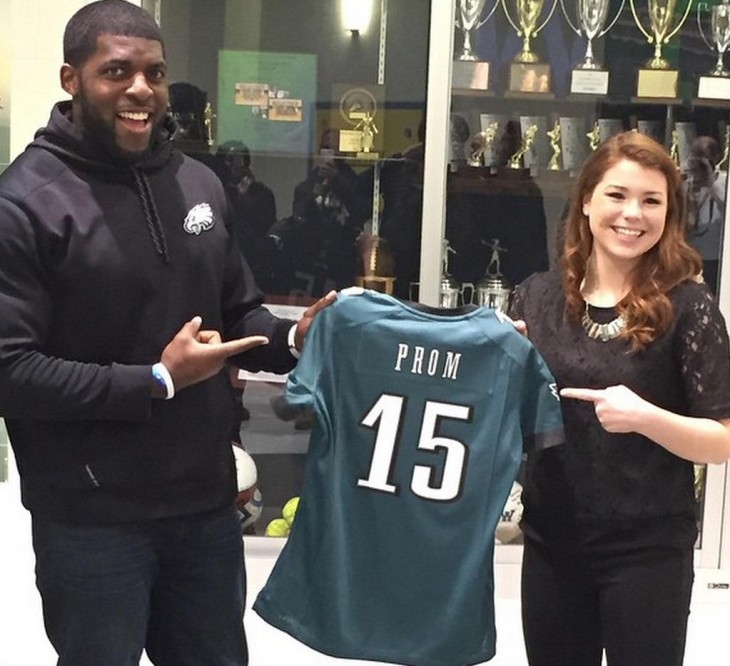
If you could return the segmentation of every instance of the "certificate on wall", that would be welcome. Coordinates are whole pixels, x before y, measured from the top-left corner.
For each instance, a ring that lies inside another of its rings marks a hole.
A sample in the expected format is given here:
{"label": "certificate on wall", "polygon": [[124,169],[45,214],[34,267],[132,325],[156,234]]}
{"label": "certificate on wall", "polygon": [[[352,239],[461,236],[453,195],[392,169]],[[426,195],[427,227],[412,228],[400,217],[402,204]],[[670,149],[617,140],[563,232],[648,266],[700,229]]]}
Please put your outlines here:
{"label": "certificate on wall", "polygon": [[231,140],[241,140],[254,152],[278,152],[310,155],[314,128],[316,99],[316,56],[312,54],[280,53],[222,50],[219,54],[218,99],[218,144]]}

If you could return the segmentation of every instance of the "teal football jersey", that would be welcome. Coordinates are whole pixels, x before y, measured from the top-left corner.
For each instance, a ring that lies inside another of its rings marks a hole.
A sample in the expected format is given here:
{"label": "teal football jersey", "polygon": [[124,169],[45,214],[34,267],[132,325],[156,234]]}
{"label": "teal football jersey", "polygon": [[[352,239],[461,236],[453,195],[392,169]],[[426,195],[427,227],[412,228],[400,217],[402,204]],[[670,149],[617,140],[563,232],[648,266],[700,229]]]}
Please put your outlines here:
{"label": "teal football jersey", "polygon": [[314,408],[317,419],[310,440],[304,483],[293,530],[253,608],[263,619],[320,652],[339,657],[384,661],[417,666],[460,666],[489,660],[495,653],[493,562],[495,529],[524,452],[562,442],[562,418],[554,380],[533,345],[504,317],[491,309],[441,310],[412,306],[382,293],[345,289],[334,304],[318,314],[308,334],[302,357],[286,383],[289,402]]}

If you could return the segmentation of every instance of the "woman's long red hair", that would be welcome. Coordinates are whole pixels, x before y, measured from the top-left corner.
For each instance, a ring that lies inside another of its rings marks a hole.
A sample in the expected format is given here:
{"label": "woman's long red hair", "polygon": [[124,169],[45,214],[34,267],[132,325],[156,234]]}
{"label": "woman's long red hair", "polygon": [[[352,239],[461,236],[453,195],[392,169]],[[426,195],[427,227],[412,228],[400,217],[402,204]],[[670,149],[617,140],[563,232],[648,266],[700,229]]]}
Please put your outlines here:
{"label": "woman's long red hair", "polygon": [[665,176],[667,183],[667,217],[664,231],[658,243],[642,256],[631,276],[631,289],[616,307],[628,323],[621,335],[629,341],[633,350],[640,350],[669,329],[673,316],[673,310],[667,294],[673,288],[683,282],[696,279],[701,274],[702,262],[698,253],[688,244],[685,234],[685,208],[679,171],[664,148],[650,137],[637,132],[625,132],[612,137],[599,146],[587,159],[575,187],[565,223],[563,249],[560,261],[566,298],[566,314],[569,319],[579,321],[586,306],[580,292],[593,246],[593,238],[582,206],[608,170],[624,159],[633,161],[645,168],[657,170]]}

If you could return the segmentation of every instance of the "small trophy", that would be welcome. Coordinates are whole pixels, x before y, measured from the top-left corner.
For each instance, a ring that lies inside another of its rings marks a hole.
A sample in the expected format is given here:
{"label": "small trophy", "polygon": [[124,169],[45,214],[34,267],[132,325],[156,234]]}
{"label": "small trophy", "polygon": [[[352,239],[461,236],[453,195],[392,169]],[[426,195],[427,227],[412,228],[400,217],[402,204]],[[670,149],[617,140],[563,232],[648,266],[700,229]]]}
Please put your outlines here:
{"label": "small trophy", "polygon": [[508,163],[508,168],[513,169],[519,169],[523,167],[523,159],[526,153],[532,149],[538,130],[538,125],[530,125],[527,129],[523,136],[520,147],[517,152],[510,157]]}
{"label": "small trophy", "polygon": [[700,33],[704,41],[710,49],[717,52],[717,60],[714,69],[706,75],[699,76],[698,97],[710,99],[730,99],[730,74],[724,65],[724,54],[730,44],[730,7],[729,0],[722,0],[722,3],[714,6],[710,9],[710,24],[713,43],[712,46],[707,38],[702,24],[701,15],[702,9],[708,6],[704,3],[700,2],[697,7],[697,21]]}
{"label": "small trophy", "polygon": [[601,130],[598,121],[596,121],[593,126],[590,132],[586,135],[589,140],[589,148],[590,152],[596,151],[601,142]]}
{"label": "small trophy", "polygon": [[676,121],[672,140],[676,131],[677,157],[676,162],[681,169],[686,169],[690,154],[691,146],[697,136],[696,126],[694,122],[690,122]]}
{"label": "small trophy", "polygon": [[479,60],[473,49],[472,43],[475,32],[489,20],[498,6],[499,0],[495,0],[494,4],[484,19],[480,19],[486,0],[458,0],[456,11],[456,26],[463,35],[462,48],[454,60],[452,75],[452,84],[453,88],[478,89],[487,90],[489,86],[489,62]]}
{"label": "small trophy", "polygon": [[500,243],[499,238],[493,238],[490,243],[483,241],[481,243],[491,248],[491,256],[484,275],[477,283],[475,288],[477,305],[498,310],[504,313],[508,312],[512,290],[511,286],[501,271],[501,262],[500,253],[508,251]]}
{"label": "small trophy", "polygon": [[573,0],[578,26],[566,8],[565,0],[560,0],[561,8],[568,24],[576,34],[585,36],[587,40],[587,46],[584,60],[572,70],[570,93],[581,94],[606,95],[608,91],[609,72],[594,58],[592,42],[595,38],[599,38],[606,34],[614,25],[624,7],[625,0],[621,0],[618,10],[608,26],[605,28],[610,0]]}
{"label": "small trophy", "polygon": [[442,239],[442,257],[441,255],[442,271],[439,293],[439,305],[443,308],[457,308],[461,303],[461,287],[457,281],[451,276],[448,269],[449,261],[449,254],[455,254],[455,250],[452,249],[447,239]]}
{"label": "small trophy", "polygon": [[559,121],[556,121],[553,129],[547,132],[547,136],[549,137],[552,154],[548,167],[549,170],[561,170],[560,160],[561,150],[560,145],[561,133],[561,129]]}
{"label": "small trophy", "polygon": [[207,146],[211,146],[215,145],[215,142],[213,130],[213,119],[217,117],[213,111],[211,103],[207,102],[204,108],[203,115]]}
{"label": "small trophy", "polygon": [[494,138],[491,143],[485,143],[484,150],[482,158],[484,166],[491,167],[496,167],[505,165],[509,156],[509,150],[505,146],[505,140],[509,118],[506,114],[492,113],[481,113],[479,117],[481,130],[484,131],[496,123],[497,127],[495,133]]}
{"label": "small trophy", "polygon": [[339,103],[339,110],[341,118],[352,128],[339,130],[339,151],[345,153],[355,153],[358,159],[376,159],[380,156],[376,150],[376,136],[380,133],[376,123],[379,111],[378,104],[374,94],[365,87],[346,88],[341,95]]}
{"label": "small trophy", "polygon": [[354,126],[354,130],[360,132],[360,152],[366,154],[371,153],[374,147],[375,139],[375,135],[378,134],[378,130],[374,122],[372,115],[368,112],[364,112],[358,123]]}
{"label": "small trophy", "polygon": [[487,165],[485,157],[487,153],[492,154],[495,138],[499,129],[499,122],[491,122],[482,130],[473,137],[470,143],[470,153],[468,162],[470,166],[474,166],[478,167]]}
{"label": "small trophy", "polygon": [[548,130],[548,121],[546,116],[534,115],[522,115],[519,117],[520,129],[520,134],[525,135],[530,133],[531,127],[536,126],[537,128],[534,135],[534,139],[523,156],[523,161],[524,167],[533,171],[539,169],[548,167],[550,152],[549,139],[547,134]]}
{"label": "small trophy", "polygon": [[358,248],[361,258],[362,275],[356,278],[356,284],[360,287],[389,294],[393,293],[395,279],[394,274],[394,262],[392,250],[387,240],[379,236],[369,235],[362,235],[358,240]]}
{"label": "small trophy", "polygon": [[658,98],[677,98],[678,92],[679,71],[675,69],[671,69],[670,64],[662,55],[662,46],[667,43],[677,33],[684,23],[691,8],[692,0],[687,0],[686,9],[673,28],[672,25],[677,7],[678,0],[647,0],[651,34],[644,27],[636,9],[635,0],[629,0],[635,22],[650,44],[654,44],[654,55],[638,73],[637,90],[637,97]]}
{"label": "small trophy", "polygon": [[[501,0],[506,17],[509,22],[523,40],[522,50],[516,55],[510,67],[509,86],[510,92],[531,93],[549,93],[551,86],[551,69],[549,64],[541,64],[538,57],[531,49],[530,42],[544,27],[553,15],[558,0],[554,0],[545,20],[539,23],[545,0]],[[512,16],[508,7],[508,1],[515,4],[516,21]]]}

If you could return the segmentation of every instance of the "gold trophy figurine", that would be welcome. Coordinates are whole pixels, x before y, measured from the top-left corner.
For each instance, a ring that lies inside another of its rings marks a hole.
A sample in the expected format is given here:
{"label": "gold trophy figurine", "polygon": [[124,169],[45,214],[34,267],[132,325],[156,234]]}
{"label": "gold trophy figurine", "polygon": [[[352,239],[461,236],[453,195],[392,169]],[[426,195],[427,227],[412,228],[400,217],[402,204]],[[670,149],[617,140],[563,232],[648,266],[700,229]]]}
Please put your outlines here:
{"label": "gold trophy figurine", "polygon": [[538,129],[538,125],[530,125],[526,131],[519,149],[516,153],[509,158],[508,168],[513,169],[520,169],[522,166],[522,160],[524,156],[532,147],[534,143]]}
{"label": "gold trophy figurine", "polygon": [[355,131],[359,131],[361,134],[361,149],[362,153],[368,154],[372,152],[375,142],[375,135],[378,134],[378,130],[375,124],[372,116],[369,112],[365,112],[360,120],[355,126]]}
{"label": "gold trophy figurine", "polygon": [[548,165],[548,170],[560,170],[560,156],[562,151],[560,147],[561,133],[561,127],[559,121],[556,121],[553,129],[547,132],[547,135],[550,139],[550,146],[552,151],[552,155]]}
{"label": "gold trophy figurine", "polygon": [[679,148],[678,150],[679,142],[679,132],[676,128],[671,131],[671,142],[669,152],[670,157],[674,162],[678,169],[679,167]]}
{"label": "gold trophy figurine", "polygon": [[485,163],[484,156],[487,151],[491,151],[500,125],[496,121],[488,124],[486,128],[475,135],[470,144],[469,166],[483,166]]}
{"label": "gold trophy figurine", "polygon": [[591,152],[597,149],[600,143],[600,130],[599,123],[595,122],[591,131],[586,134],[586,135],[589,140],[589,148]]}
{"label": "gold trophy figurine", "polygon": [[213,119],[217,117],[213,110],[210,102],[207,102],[203,112],[203,116],[207,142],[208,146],[213,146],[215,142],[213,135]]}

